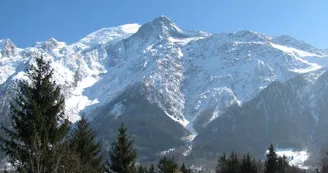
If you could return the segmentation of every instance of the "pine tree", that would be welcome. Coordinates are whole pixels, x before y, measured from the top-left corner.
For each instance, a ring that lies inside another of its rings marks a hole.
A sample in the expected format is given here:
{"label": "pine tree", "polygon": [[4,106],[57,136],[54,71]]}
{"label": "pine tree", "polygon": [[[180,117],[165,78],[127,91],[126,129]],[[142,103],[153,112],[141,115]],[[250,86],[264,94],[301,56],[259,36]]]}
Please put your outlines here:
{"label": "pine tree", "polygon": [[265,163],[265,173],[274,173],[279,170],[278,163],[277,164],[278,158],[278,157],[275,151],[273,144],[271,144],[269,148],[269,151],[267,155],[267,159]]}
{"label": "pine tree", "polygon": [[244,155],[241,162],[241,168],[240,168],[242,173],[257,173],[258,169],[257,168],[257,164],[254,158],[253,160],[250,155],[251,154],[246,154],[248,155]]}
{"label": "pine tree", "polygon": [[95,169],[94,171],[93,168],[88,164],[83,164],[80,158],[80,154],[76,153],[75,151],[71,149],[70,142],[69,140],[68,140],[63,143],[62,148],[63,153],[62,158],[60,163],[61,167],[59,172],[62,173],[97,173]]}
{"label": "pine tree", "polygon": [[240,159],[236,153],[232,152],[229,156],[229,157],[224,153],[219,157],[217,166],[216,167],[216,173],[239,173],[241,165]]}
{"label": "pine tree", "polygon": [[121,125],[119,129],[118,128],[119,134],[118,132],[117,140],[112,143],[110,154],[110,161],[107,162],[106,165],[107,166],[106,171],[110,173],[114,172],[117,173],[136,173],[136,165],[135,167],[136,159],[136,152],[133,148],[134,140],[132,140],[128,137],[127,133],[127,129],[124,126],[122,122]]}
{"label": "pine tree", "polygon": [[81,162],[85,165],[89,165],[91,169],[92,167],[92,172],[97,172],[102,173],[104,172],[103,161],[104,156],[105,155],[101,154],[102,146],[100,142],[96,142],[95,139],[96,135],[95,134],[89,126],[89,124],[83,116],[82,119],[77,123],[77,127],[72,131],[71,136],[71,147],[79,156],[81,160]]}
{"label": "pine tree", "polygon": [[289,166],[287,158],[284,154],[282,157],[278,157],[277,161],[278,171],[281,173],[285,172],[285,168],[287,168]]}
{"label": "pine tree", "polygon": [[228,169],[227,165],[228,161],[226,154],[227,153],[224,153],[219,157],[218,162],[216,168],[216,173],[228,173]]}
{"label": "pine tree", "polygon": [[52,80],[53,72],[49,62],[47,62],[42,58],[36,58],[36,65],[31,65],[26,73],[30,82],[26,81],[21,81],[18,86],[16,96],[10,106],[11,110],[10,114],[11,122],[11,129],[3,126],[2,127],[8,138],[2,137],[0,138],[1,144],[1,148],[8,157],[10,163],[15,166],[17,172],[36,173],[54,173],[58,172],[60,168],[61,158],[64,154],[61,149],[61,142],[67,134],[69,130],[69,123],[64,117],[64,98],[60,91],[60,87]]}
{"label": "pine tree", "polygon": [[168,159],[165,157],[164,157],[161,159],[160,160],[157,166],[158,168],[158,173],[172,173],[177,170],[179,169],[178,166],[179,165],[172,160],[173,159]]}
{"label": "pine tree", "polygon": [[241,164],[239,159],[237,153],[232,152],[229,157],[227,165],[228,169],[228,172],[231,173],[239,173]]}

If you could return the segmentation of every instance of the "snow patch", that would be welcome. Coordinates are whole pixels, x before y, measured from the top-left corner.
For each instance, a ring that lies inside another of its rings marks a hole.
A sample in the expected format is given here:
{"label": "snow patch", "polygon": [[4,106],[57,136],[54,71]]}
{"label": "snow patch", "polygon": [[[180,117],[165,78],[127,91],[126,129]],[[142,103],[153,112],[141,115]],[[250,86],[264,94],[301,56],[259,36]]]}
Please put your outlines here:
{"label": "snow patch", "polygon": [[116,116],[119,116],[123,114],[124,110],[124,105],[120,102],[118,103],[116,103],[113,108],[110,112],[112,114]]}
{"label": "snow patch", "polygon": [[[295,166],[296,166],[303,169],[307,169],[310,167],[304,166],[304,162],[310,157],[310,155],[307,151],[307,150],[300,151],[296,151],[292,149],[287,149],[277,148],[276,151],[277,155],[283,157],[281,156],[286,156],[289,161],[289,164]],[[265,152],[268,153],[268,151]]]}
{"label": "snow patch", "polygon": [[315,54],[304,51],[289,47],[284,46],[271,43],[270,43],[272,47],[273,47],[282,51],[288,54],[290,54],[294,56],[301,57],[322,57],[322,56]]}
{"label": "snow patch", "polygon": [[170,153],[175,151],[177,149],[173,148],[170,148],[170,149],[163,151],[159,153],[160,156],[164,156]]}

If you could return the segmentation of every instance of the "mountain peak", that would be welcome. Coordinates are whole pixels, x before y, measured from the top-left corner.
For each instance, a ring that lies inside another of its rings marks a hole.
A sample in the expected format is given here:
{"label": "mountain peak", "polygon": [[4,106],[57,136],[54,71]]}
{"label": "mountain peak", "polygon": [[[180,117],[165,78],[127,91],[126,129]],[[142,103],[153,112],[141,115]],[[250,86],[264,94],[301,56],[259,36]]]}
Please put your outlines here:
{"label": "mountain peak", "polygon": [[282,35],[280,36],[274,37],[272,40],[272,42],[278,44],[286,46],[291,47],[302,50],[307,51],[312,53],[315,52],[315,53],[319,50],[308,44],[303,41],[295,39],[295,38],[288,35]]}
{"label": "mountain peak", "polygon": [[183,31],[172,21],[167,17],[165,16],[161,16],[156,18],[151,22],[150,22],[152,26],[158,30],[161,30],[162,32],[166,32],[170,34],[173,32],[175,32],[182,33]]}
{"label": "mountain peak", "polygon": [[248,30],[242,30],[234,33],[234,37],[238,37],[235,39],[242,39],[244,41],[257,41],[262,42],[270,39],[270,37],[260,33],[254,31]]}
{"label": "mountain peak", "polygon": [[186,35],[183,30],[178,27],[175,23],[171,21],[168,17],[164,16],[161,16],[154,19],[154,20],[145,24],[141,26],[139,30],[136,34],[136,36],[144,39],[163,38],[175,37],[178,38],[186,37]]}
{"label": "mountain peak", "polygon": [[52,37],[50,38],[46,41],[42,42],[35,42],[37,43],[33,46],[36,47],[41,48],[45,50],[49,50],[57,48],[61,48],[67,45],[66,44],[65,42],[60,42],[55,39],[55,38]]}
{"label": "mountain peak", "polygon": [[47,40],[52,43],[57,44],[58,42],[55,38],[51,37]]}
{"label": "mountain peak", "polygon": [[4,48],[14,47],[12,46],[16,47],[13,42],[9,39],[2,39],[4,40],[0,40],[0,49],[6,49]]}
{"label": "mountain peak", "polygon": [[136,23],[131,23],[133,24],[126,24],[118,26],[106,28],[102,28],[96,31],[89,34],[88,35],[72,45],[75,46],[85,49],[93,48],[94,47],[103,46],[109,44],[114,44],[123,39],[130,37],[130,36],[138,31],[141,25]]}
{"label": "mountain peak", "polygon": [[4,40],[0,40],[0,50],[1,54],[0,57],[5,57],[16,56],[18,53],[17,47],[15,45],[10,39],[2,39]]}
{"label": "mountain peak", "polygon": [[167,26],[171,25],[175,25],[175,23],[167,17],[165,16],[160,16],[156,18],[152,21],[152,23],[157,24],[157,23]]}

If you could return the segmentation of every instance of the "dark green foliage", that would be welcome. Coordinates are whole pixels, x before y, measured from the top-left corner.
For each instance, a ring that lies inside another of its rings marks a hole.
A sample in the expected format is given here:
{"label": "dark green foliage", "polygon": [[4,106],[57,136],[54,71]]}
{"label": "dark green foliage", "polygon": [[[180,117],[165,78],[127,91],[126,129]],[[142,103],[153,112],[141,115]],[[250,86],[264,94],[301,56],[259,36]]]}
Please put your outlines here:
{"label": "dark green foliage", "polygon": [[122,122],[121,125],[119,129],[118,130],[119,132],[117,138],[112,144],[110,154],[110,161],[106,163],[106,171],[112,173],[110,172],[121,173],[135,173],[137,172],[135,164],[136,162],[136,152],[133,147],[134,141],[129,138],[127,134],[127,130],[124,126]]}
{"label": "dark green foliage", "polygon": [[229,157],[228,162],[228,167],[227,165],[228,171],[230,173],[239,173],[241,164],[237,154],[233,152],[232,152]]}
{"label": "dark green foliage", "polygon": [[165,157],[161,158],[157,166],[158,170],[158,173],[172,173],[177,170],[179,169],[178,164],[171,159],[169,159]]}
{"label": "dark green foliage", "polygon": [[241,173],[257,173],[258,171],[258,169],[256,161],[253,157],[253,160],[250,155],[251,154],[247,154],[243,156],[241,163],[241,169],[240,167]]}
{"label": "dark green foliage", "polygon": [[265,173],[272,173],[280,172],[282,173],[287,171],[285,170],[287,170],[291,171],[295,169],[293,169],[289,166],[288,161],[286,156],[280,157],[276,154],[273,144],[272,143],[269,147],[269,150],[267,154],[267,158],[265,162]]}
{"label": "dark green foliage", "polygon": [[63,143],[61,150],[63,154],[62,153],[62,158],[60,162],[61,168],[58,172],[61,173],[100,173],[95,170],[88,164],[83,164],[80,158],[80,155],[73,150],[71,148],[70,143],[71,142],[67,141]]}
{"label": "dark green foliage", "polygon": [[271,144],[269,148],[269,150],[267,154],[267,158],[265,164],[265,173],[274,173],[279,170],[278,163],[277,164],[278,158],[278,157],[275,151],[273,144]]}
{"label": "dark green foliage", "polygon": [[69,125],[68,121],[64,119],[64,98],[60,91],[60,87],[56,85],[56,83],[52,81],[53,71],[50,66],[50,62],[45,62],[43,58],[36,58],[36,65],[31,65],[27,72],[27,76],[31,82],[25,81],[20,82],[17,90],[16,97],[11,104],[11,113],[10,111],[11,124],[11,128],[2,127],[9,139],[1,138],[1,148],[8,157],[10,163],[15,166],[18,172],[37,173],[54,173],[59,171],[61,160],[63,156],[61,142],[67,134],[69,130]]}
{"label": "dark green foliage", "polygon": [[277,164],[279,173],[280,172],[284,172],[286,167],[288,167],[289,166],[288,161],[286,156],[285,155],[281,157],[278,157]]}
{"label": "dark green foliage", "polygon": [[260,164],[253,158],[252,158],[250,154],[243,155],[243,157],[238,157],[238,155],[236,153],[232,152],[229,156],[229,157],[224,153],[219,157],[218,162],[216,169],[216,173],[256,173],[260,171]]}
{"label": "dark green foliage", "polygon": [[226,154],[227,153],[224,153],[219,157],[217,166],[216,167],[216,173],[229,173],[227,172],[228,170],[228,166],[227,168],[228,160]]}
{"label": "dark green foliage", "polygon": [[277,155],[274,149],[273,145],[270,145],[269,151],[267,155],[267,159],[265,163],[265,168],[263,171],[263,165],[261,161],[256,161],[254,157],[253,159],[250,154],[243,155],[242,157],[238,157],[237,153],[232,153],[228,156],[224,153],[219,157],[218,162],[216,169],[216,173],[261,173],[265,172],[280,173],[300,173],[303,171],[302,170],[293,166],[289,166],[288,161],[286,156],[281,157],[277,156]]}
{"label": "dark green foliage", "polygon": [[102,147],[100,142],[96,142],[95,139],[96,135],[93,131],[89,126],[89,124],[83,116],[82,119],[77,123],[77,127],[72,131],[71,136],[71,149],[76,152],[79,156],[81,161],[84,165],[89,165],[90,169],[91,167],[94,172],[104,173],[103,163],[103,159],[105,157],[101,153],[101,151]]}

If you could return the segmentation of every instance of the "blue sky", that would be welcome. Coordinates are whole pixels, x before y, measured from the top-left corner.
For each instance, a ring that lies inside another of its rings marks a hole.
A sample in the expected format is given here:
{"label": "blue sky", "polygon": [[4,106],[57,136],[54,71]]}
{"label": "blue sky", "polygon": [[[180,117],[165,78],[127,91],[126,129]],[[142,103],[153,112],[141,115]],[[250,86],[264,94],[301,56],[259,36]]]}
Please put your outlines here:
{"label": "blue sky", "polygon": [[116,26],[121,24],[132,23],[138,23],[143,24],[161,15],[167,16],[181,27],[181,28],[199,30],[216,33],[221,32],[233,32],[241,30],[251,30],[274,36],[285,34],[290,35],[300,40],[303,40],[319,48],[328,48],[328,0],[162,0],[164,1],[156,0],[1,0],[0,4],[2,16],[0,26],[0,39],[9,38],[19,47],[26,47],[31,45],[37,41],[43,41],[53,37],[60,41],[64,41],[68,43],[72,43],[92,32],[104,27]]}

